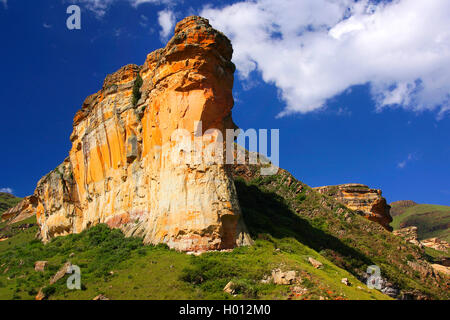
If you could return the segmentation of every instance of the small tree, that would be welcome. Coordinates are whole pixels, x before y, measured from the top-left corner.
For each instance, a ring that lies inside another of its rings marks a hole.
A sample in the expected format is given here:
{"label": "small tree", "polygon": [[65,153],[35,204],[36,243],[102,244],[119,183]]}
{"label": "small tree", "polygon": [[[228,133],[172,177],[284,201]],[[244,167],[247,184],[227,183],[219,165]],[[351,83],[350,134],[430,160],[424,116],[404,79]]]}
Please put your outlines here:
{"label": "small tree", "polygon": [[143,84],[143,80],[139,74],[138,74],[136,79],[134,83],[133,90],[133,95],[132,102],[133,106],[136,106],[141,97],[141,95],[140,88],[141,88]]}

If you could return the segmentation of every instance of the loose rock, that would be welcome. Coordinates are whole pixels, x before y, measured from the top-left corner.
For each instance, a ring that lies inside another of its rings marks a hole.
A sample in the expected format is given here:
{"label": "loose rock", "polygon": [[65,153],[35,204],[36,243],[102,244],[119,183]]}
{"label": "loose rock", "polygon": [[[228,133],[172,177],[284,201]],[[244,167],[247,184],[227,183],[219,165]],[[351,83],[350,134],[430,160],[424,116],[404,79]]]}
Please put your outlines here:
{"label": "loose rock", "polygon": [[40,272],[44,272],[46,267],[48,266],[48,261],[36,261],[35,264],[35,271]]}
{"label": "loose rock", "polygon": [[322,267],[323,265],[322,263],[311,257],[309,257],[308,260],[314,268],[318,269]]}

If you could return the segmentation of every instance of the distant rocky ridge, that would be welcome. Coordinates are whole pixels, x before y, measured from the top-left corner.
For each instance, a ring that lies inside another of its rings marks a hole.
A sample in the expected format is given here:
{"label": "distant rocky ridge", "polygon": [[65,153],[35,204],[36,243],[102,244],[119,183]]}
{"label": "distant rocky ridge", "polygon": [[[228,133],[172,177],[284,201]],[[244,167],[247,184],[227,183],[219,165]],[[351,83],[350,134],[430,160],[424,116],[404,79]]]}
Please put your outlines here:
{"label": "distant rocky ridge", "polygon": [[392,225],[395,230],[414,226],[418,228],[418,239],[422,241],[435,238],[443,241],[450,242],[450,207],[448,206],[427,204],[419,204],[413,201],[408,200],[404,201],[399,201],[391,203],[391,213],[393,213],[393,220]]}
{"label": "distant rocky ridge", "polygon": [[332,197],[345,205],[350,209],[358,212],[370,220],[378,223],[388,231],[392,231],[392,227],[388,224],[392,223],[392,218],[390,214],[390,207],[387,203],[385,198],[382,197],[382,190],[372,189],[365,185],[361,184],[342,184],[344,185],[328,186],[313,188],[318,192]]}
{"label": "distant rocky ridge", "polygon": [[411,200],[402,200],[400,201],[393,202],[389,205],[391,206],[391,210],[390,212],[392,217],[394,217],[403,213],[406,209],[417,205],[417,203]]}

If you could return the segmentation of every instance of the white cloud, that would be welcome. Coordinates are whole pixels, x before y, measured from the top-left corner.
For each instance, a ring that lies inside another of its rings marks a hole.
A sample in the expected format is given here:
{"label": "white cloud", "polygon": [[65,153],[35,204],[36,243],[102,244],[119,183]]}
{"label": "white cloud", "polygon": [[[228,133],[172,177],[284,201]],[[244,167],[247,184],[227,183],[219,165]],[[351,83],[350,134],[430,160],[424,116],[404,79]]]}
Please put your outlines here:
{"label": "white cloud", "polygon": [[406,165],[406,161],[401,161],[403,162],[398,163],[397,167],[398,165],[398,169],[399,168],[403,169]]}
{"label": "white cloud", "polygon": [[373,4],[368,0],[357,1],[346,0],[256,0],[240,2],[220,8],[206,7],[201,11],[201,15],[209,18],[213,26],[228,35],[233,42],[235,62],[241,78],[250,79],[251,72],[258,71],[265,82],[274,84],[279,90],[281,99],[287,104],[281,115],[299,112],[304,113],[322,108],[329,99],[356,85],[369,84],[378,110],[388,107],[401,107],[412,111],[436,110],[441,116],[450,109],[450,0],[398,0]]}
{"label": "white cloud", "polygon": [[9,188],[0,188],[0,192],[13,194],[13,189]]}
{"label": "white cloud", "polygon": [[101,18],[105,15],[107,10],[113,2],[117,1],[115,0],[73,0],[69,2],[83,4],[85,8],[95,13],[97,17]]}
{"label": "white cloud", "polygon": [[160,34],[162,42],[163,41],[164,42],[168,39],[169,35],[173,32],[176,21],[175,15],[172,10],[167,9],[162,11],[158,12],[158,22],[161,28]]}
{"label": "white cloud", "polygon": [[153,4],[168,3],[172,1],[167,0],[148,0],[129,0],[134,7],[136,7],[142,4],[149,3]]}
{"label": "white cloud", "polygon": [[45,23],[43,23],[43,27],[47,29],[53,28],[52,27],[52,25]]}
{"label": "white cloud", "polygon": [[6,10],[8,8],[7,4],[7,0],[1,0],[1,4],[2,2],[4,7]]}
{"label": "white cloud", "polygon": [[[73,3],[78,3],[84,5],[86,9],[87,9],[95,13],[97,17],[102,18],[106,13],[110,6],[114,3],[120,0],[68,0]],[[128,2],[134,7],[137,8],[139,5],[147,3],[150,4],[164,4],[168,5],[177,0],[125,0]],[[5,2],[7,0],[0,0]]]}
{"label": "white cloud", "polygon": [[400,161],[397,165],[397,167],[401,169],[405,168],[408,163],[412,161],[417,160],[417,158],[415,154],[409,154],[405,160],[401,162]]}

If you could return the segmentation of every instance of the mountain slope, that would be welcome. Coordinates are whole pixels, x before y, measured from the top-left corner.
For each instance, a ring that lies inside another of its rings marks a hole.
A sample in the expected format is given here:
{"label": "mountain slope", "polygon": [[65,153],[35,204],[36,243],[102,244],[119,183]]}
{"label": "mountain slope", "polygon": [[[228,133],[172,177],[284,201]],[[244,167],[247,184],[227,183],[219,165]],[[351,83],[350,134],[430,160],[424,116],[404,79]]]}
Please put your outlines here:
{"label": "mountain slope", "polygon": [[449,294],[445,280],[431,270],[423,251],[389,232],[376,223],[368,221],[332,198],[318,193],[296,179],[288,171],[280,170],[277,175],[264,177],[259,175],[258,166],[235,166],[234,174],[237,178],[236,185],[245,221],[253,237],[265,233],[280,239],[291,237],[315,250],[338,266],[350,272],[361,279],[366,277],[365,271],[369,265],[377,265],[381,268],[382,276],[387,280],[385,291],[399,298],[448,298]]}
{"label": "mountain slope", "polygon": [[[231,252],[210,252],[197,257],[170,250],[164,245],[152,246],[143,244],[142,238],[125,238],[121,231],[109,229],[106,225],[98,225],[81,233],[56,238],[46,245],[33,239],[38,227],[33,226],[11,235],[7,242],[0,242],[0,299],[33,299],[41,287],[49,299],[92,299],[100,293],[113,300],[122,299],[328,299],[332,300],[353,299],[382,300],[390,298],[376,290],[371,290],[349,273],[335,265],[315,251],[309,248],[292,238],[276,239],[267,236],[256,240],[253,246],[236,248]],[[53,285],[49,285],[49,280],[67,260],[81,268],[81,290],[69,290],[66,286],[67,275]],[[294,270],[301,279],[298,284],[288,285],[277,285],[270,283],[262,283],[261,280],[270,275],[274,268],[280,268],[284,271]],[[35,272],[34,263],[40,260],[49,261],[44,272]],[[235,283],[235,297],[222,290],[230,280]],[[308,261],[309,256],[323,263],[323,268],[315,269]],[[351,285],[347,286],[341,282],[341,278],[347,278]],[[35,221],[33,217],[25,222],[31,223]],[[20,230],[17,224],[10,227]]]}
{"label": "mountain slope", "polygon": [[[99,225],[83,232],[53,239],[46,245],[34,239],[37,228],[34,217],[19,224],[11,225],[8,239],[0,243],[0,299],[33,299],[41,287],[49,299],[91,299],[101,293],[111,299],[355,299],[390,299],[377,290],[369,290],[365,284],[367,265],[378,265],[385,280],[383,291],[399,298],[419,298],[448,299],[449,295],[442,278],[427,269],[420,249],[392,235],[376,223],[365,219],[330,197],[319,194],[282,169],[277,175],[264,177],[259,175],[259,166],[234,166],[235,183],[244,220],[255,242],[253,246],[236,248],[231,251],[206,253],[199,256],[193,256],[170,250],[165,245],[153,246],[143,245],[142,238],[125,238],[121,231],[109,229],[106,225]],[[53,285],[49,285],[49,280],[65,262],[70,260],[74,264],[80,266],[82,275],[82,290],[68,290],[65,283],[68,276]],[[283,271],[296,271],[300,283],[289,285],[277,285],[260,281],[271,275],[272,270],[279,268]],[[34,263],[40,260],[49,261],[48,268],[42,273],[34,271]],[[236,296],[226,293],[222,290],[232,280]],[[309,261],[310,256],[324,264],[320,269],[314,268]],[[340,281],[346,277],[352,285],[348,286]]]}
{"label": "mountain slope", "polygon": [[0,192],[0,216],[7,210],[13,207],[19,203],[22,199],[14,196],[14,195],[7,193]]}
{"label": "mountain slope", "polygon": [[394,229],[398,229],[413,226],[418,227],[418,234],[419,240],[422,240],[436,237],[443,240],[450,241],[450,207],[448,206],[423,204],[416,204],[405,207],[401,207],[401,204],[395,202],[390,205],[398,213],[394,217],[392,224]]}

